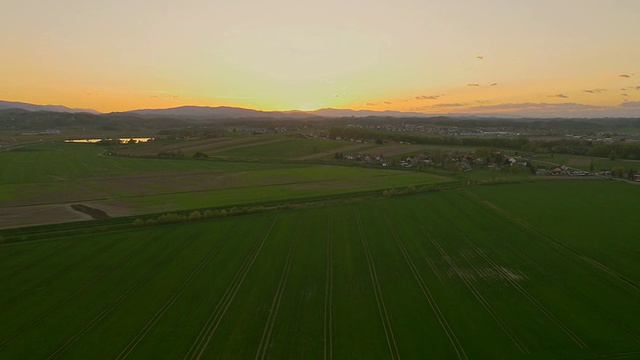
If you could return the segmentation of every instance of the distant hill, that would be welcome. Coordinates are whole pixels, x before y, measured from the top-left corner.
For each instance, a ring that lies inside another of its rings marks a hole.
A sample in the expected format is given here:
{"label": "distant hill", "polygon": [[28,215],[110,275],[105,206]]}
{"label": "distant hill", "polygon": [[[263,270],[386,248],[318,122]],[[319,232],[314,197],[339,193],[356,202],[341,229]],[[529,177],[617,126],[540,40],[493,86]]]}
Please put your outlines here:
{"label": "distant hill", "polygon": [[420,113],[393,111],[382,111],[339,109],[328,108],[311,111],[262,111],[243,108],[231,107],[184,106],[175,108],[163,109],[149,109],[128,111],[123,113],[147,116],[156,116],[202,118],[258,118],[262,117],[267,118],[281,117],[290,118],[327,117],[367,117],[371,116],[386,117],[432,117],[429,115]]}
{"label": "distant hill", "polygon": [[65,106],[59,105],[38,105],[26,103],[19,102],[15,102],[3,101],[0,100],[0,109],[21,109],[29,111],[42,111],[57,112],[80,113],[85,113],[100,114],[98,111],[90,109],[80,109],[70,108]]}
{"label": "distant hill", "polygon": [[136,110],[119,113],[122,114],[129,114],[145,116],[164,117],[189,118],[223,118],[227,119],[234,118],[266,118],[283,117],[287,118],[302,117],[309,117],[314,116],[308,113],[297,111],[282,112],[276,111],[262,111],[250,109],[233,107],[218,107],[196,106],[184,106],[180,107],[165,109],[150,109]]}
{"label": "distant hill", "polygon": [[422,113],[411,112],[389,111],[390,110],[384,111],[360,110],[343,109],[325,108],[309,112],[308,113],[318,116],[325,117],[366,117],[370,116],[387,117],[432,117],[434,116]]}
{"label": "distant hill", "polygon": [[[640,102],[630,102],[623,103],[616,107],[605,108],[576,104],[535,104],[527,103],[498,105],[484,108],[482,112],[477,114],[451,113],[435,115],[416,112],[359,110],[327,108],[311,111],[265,111],[235,107],[184,106],[164,109],[143,109],[110,113],[104,115],[129,116],[151,118],[193,119],[198,120],[235,119],[295,119],[328,118],[375,117],[384,118],[388,117],[397,118],[431,118],[445,116],[449,118],[468,119],[501,118],[506,119],[525,118],[523,119],[552,118],[638,118],[640,114]],[[77,109],[59,105],[37,105],[18,102],[0,101],[0,111],[11,109],[20,109],[33,112],[42,111],[64,113],[88,113],[98,115],[102,113],[89,109]]]}

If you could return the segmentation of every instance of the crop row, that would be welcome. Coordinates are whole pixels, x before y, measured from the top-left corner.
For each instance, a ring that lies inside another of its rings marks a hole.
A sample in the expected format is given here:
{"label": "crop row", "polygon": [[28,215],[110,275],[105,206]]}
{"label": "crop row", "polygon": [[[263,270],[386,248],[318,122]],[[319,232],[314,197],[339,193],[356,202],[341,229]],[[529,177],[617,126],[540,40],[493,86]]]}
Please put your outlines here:
{"label": "crop row", "polygon": [[[85,358],[99,355],[105,358],[349,358],[511,358],[523,356],[593,356],[603,354],[636,354],[639,350],[639,328],[632,315],[639,310],[640,293],[634,284],[639,275],[583,250],[564,238],[506,210],[515,205],[504,200],[494,205],[496,194],[484,190],[479,196],[462,189],[311,209],[291,210],[206,221],[173,224],[43,242],[0,246],[0,250],[11,250],[0,265],[0,273],[12,272],[17,278],[0,298],[0,358]],[[22,274],[15,270],[20,266],[26,271]],[[606,254],[606,243],[599,250]]]}

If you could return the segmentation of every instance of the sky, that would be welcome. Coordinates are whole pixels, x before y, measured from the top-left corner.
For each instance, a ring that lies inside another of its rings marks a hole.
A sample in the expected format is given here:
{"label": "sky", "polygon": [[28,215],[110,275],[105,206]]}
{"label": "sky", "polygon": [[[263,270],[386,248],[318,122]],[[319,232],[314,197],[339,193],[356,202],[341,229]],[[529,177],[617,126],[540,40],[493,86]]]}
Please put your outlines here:
{"label": "sky", "polygon": [[41,104],[56,104],[105,112],[150,108],[167,108],[186,105],[243,107],[264,110],[309,110],[328,108],[411,111],[432,114],[455,113],[507,113],[516,112],[576,114],[589,113],[608,114],[619,109],[640,117],[640,0],[393,0],[137,0],[4,0],[0,19],[0,99]]}

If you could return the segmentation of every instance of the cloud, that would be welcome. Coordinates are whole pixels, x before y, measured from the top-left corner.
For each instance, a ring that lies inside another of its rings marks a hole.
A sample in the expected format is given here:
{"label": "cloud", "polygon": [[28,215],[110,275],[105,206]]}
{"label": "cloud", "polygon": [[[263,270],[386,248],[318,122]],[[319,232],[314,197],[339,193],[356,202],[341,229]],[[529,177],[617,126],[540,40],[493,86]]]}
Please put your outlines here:
{"label": "cloud", "polygon": [[252,99],[252,97],[246,96],[238,96],[222,95],[224,96],[219,96],[216,98],[223,99]]}
{"label": "cloud", "polygon": [[489,105],[480,105],[468,106],[464,104],[440,104],[431,106],[427,106],[411,109],[414,111],[420,111],[436,113],[452,111],[459,114],[483,114],[487,115],[491,114],[505,116],[536,118],[587,118],[610,117],[637,117],[640,112],[640,101],[626,101],[617,106],[604,106],[590,105],[575,103],[508,103]]}
{"label": "cloud", "polygon": [[565,98],[563,99],[569,98],[569,97],[563,94],[551,94],[553,95],[549,95],[546,97],[561,98]]}
{"label": "cloud", "polygon": [[456,107],[461,107],[467,105],[463,103],[440,103],[442,104],[436,104],[431,106],[435,108]]}
{"label": "cloud", "polygon": [[640,86],[635,86],[631,87],[631,89],[638,90],[640,90]]}
{"label": "cloud", "polygon": [[425,95],[421,95],[419,96],[415,96],[415,99],[418,100],[436,100],[442,96],[444,95],[433,95],[429,96]]}
{"label": "cloud", "polygon": [[621,96],[623,96],[628,97],[629,95],[625,93],[622,93]]}
{"label": "cloud", "polygon": [[476,83],[471,83],[467,84],[467,87],[479,87],[480,85]]}
{"label": "cloud", "polygon": [[626,102],[620,105],[619,104],[619,108],[635,110],[640,110],[640,102],[636,102],[630,101],[628,102]]}
{"label": "cloud", "polygon": [[630,78],[631,76],[632,75],[624,74],[620,74],[619,77],[622,78]]}
{"label": "cloud", "polygon": [[582,92],[594,94],[595,93],[600,93],[606,91],[606,89],[586,89],[581,91],[584,91]]}
{"label": "cloud", "polygon": [[504,103],[506,104],[486,105],[475,106],[465,109],[465,112],[472,113],[498,113],[525,116],[541,116],[545,117],[552,116],[586,116],[591,117],[600,115],[604,110],[611,110],[614,108],[572,103]]}
{"label": "cloud", "polygon": [[490,84],[490,86],[496,86],[499,84],[497,83],[494,83]]}
{"label": "cloud", "polygon": [[484,56],[476,56],[475,59],[482,60],[484,59]]}
{"label": "cloud", "polygon": [[391,105],[392,103],[388,101],[385,101],[384,104]]}
{"label": "cloud", "polygon": [[152,90],[147,92],[150,93],[149,97],[154,98],[172,99],[175,99],[180,98],[180,95],[172,93],[168,91],[158,90]]}
{"label": "cloud", "polygon": [[378,104],[374,103],[368,102],[367,101],[366,106],[375,106]]}

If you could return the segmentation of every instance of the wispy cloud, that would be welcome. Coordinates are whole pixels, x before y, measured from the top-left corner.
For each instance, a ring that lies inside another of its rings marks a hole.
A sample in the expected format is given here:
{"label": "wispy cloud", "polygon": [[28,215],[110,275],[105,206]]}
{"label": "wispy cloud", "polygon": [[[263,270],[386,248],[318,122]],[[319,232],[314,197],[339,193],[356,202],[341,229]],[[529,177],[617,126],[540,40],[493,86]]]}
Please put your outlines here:
{"label": "wispy cloud", "polygon": [[597,93],[601,93],[606,91],[606,89],[586,89],[581,91],[584,91],[582,92],[594,94]]}
{"label": "wispy cloud", "polygon": [[479,60],[483,60],[484,58],[484,56],[476,56],[475,59]]}
{"label": "wispy cloud", "polygon": [[388,101],[385,101],[384,104],[389,105],[393,104],[392,103]]}
{"label": "wispy cloud", "polygon": [[476,83],[469,83],[468,82],[467,87],[479,87],[480,85]]}
{"label": "wispy cloud", "polygon": [[553,95],[549,95],[546,97],[557,98],[562,98],[564,99],[569,98],[569,97],[563,94],[551,94]]}
{"label": "wispy cloud", "polygon": [[620,74],[619,77],[622,78],[629,78],[633,75],[624,74]]}
{"label": "wispy cloud", "polygon": [[435,104],[431,106],[434,108],[439,108],[456,107],[462,107],[467,105],[463,103],[441,103],[439,104]]}
{"label": "wispy cloud", "polygon": [[622,93],[621,96],[623,96],[628,97],[629,95],[625,93]]}
{"label": "wispy cloud", "polygon": [[441,97],[445,95],[443,94],[439,95],[423,95],[415,96],[415,99],[418,100],[436,100]]}
{"label": "wispy cloud", "polygon": [[486,105],[476,106],[467,108],[467,112],[485,112],[508,113],[536,113],[545,114],[550,112],[567,113],[569,114],[574,112],[585,111],[606,110],[612,108],[572,103],[504,103],[506,104]]}
{"label": "wispy cloud", "polygon": [[364,105],[369,106],[375,106],[378,104],[374,103],[368,102]]}
{"label": "wispy cloud", "polygon": [[222,99],[252,99],[252,97],[248,96],[238,96],[228,95],[224,95],[222,96],[217,96],[217,98]]}
{"label": "wispy cloud", "polygon": [[494,83],[490,84],[490,86],[496,86],[499,84],[497,83]]}

